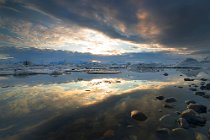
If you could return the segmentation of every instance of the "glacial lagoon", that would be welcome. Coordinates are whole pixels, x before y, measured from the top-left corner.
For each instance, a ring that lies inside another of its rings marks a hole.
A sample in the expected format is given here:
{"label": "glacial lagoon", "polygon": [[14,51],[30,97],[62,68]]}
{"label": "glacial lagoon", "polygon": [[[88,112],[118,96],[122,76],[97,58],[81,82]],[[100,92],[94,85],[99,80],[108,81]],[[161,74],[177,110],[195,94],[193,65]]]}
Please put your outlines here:
{"label": "glacial lagoon", "polygon": [[[55,76],[45,75],[13,76],[0,76],[0,139],[11,140],[66,140],[135,140],[181,140],[197,140],[209,138],[210,120],[210,114],[209,110],[210,106],[210,90],[200,90],[201,86],[210,83],[210,76],[208,72],[204,71],[191,71],[170,69],[154,72],[136,72],[122,69],[122,73],[116,74],[88,74],[84,72],[74,72],[67,74]],[[181,113],[187,109],[186,100],[192,100],[207,107],[207,112],[198,114],[205,119],[205,125],[192,125],[186,129],[182,128],[178,122]],[[144,121],[139,121],[132,118],[131,113],[134,109],[142,113],[148,118]],[[195,95],[198,91],[205,92],[206,97]],[[177,101],[170,103],[164,102],[168,98],[173,98]],[[192,78],[194,81],[185,81],[184,78]],[[163,96],[164,100],[158,100],[157,96]],[[165,72],[169,76],[163,76]],[[205,77],[204,81],[200,80]]]}

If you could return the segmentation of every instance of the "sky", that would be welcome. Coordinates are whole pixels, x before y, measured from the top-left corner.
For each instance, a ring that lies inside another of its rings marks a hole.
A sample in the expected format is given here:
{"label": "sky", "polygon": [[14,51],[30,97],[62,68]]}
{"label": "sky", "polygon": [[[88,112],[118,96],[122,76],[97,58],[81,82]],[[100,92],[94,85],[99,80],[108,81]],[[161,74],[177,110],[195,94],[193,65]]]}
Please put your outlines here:
{"label": "sky", "polygon": [[[136,53],[141,54],[146,54],[165,55],[170,59],[174,59],[174,54],[177,58],[184,57],[199,57],[208,56],[210,53],[210,1],[208,0],[150,0],[0,0],[0,59],[2,60],[14,58],[14,54],[16,50],[29,49],[34,50],[38,49],[44,51],[48,50],[57,51],[75,52],[84,54],[87,53],[91,55],[108,56],[118,56]],[[15,48],[9,52],[7,48]]]}

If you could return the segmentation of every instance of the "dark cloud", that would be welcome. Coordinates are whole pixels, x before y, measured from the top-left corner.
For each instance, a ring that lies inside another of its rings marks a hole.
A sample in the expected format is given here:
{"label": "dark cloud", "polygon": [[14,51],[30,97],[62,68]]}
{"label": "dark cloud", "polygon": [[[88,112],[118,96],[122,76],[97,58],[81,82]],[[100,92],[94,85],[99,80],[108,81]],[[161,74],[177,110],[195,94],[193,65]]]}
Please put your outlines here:
{"label": "dark cloud", "polygon": [[[156,43],[161,44],[164,46],[178,48],[186,48],[189,50],[203,52],[209,49],[210,39],[209,41],[210,33],[210,0],[200,0],[202,1],[194,0],[166,0],[112,0],[41,0],[18,0],[20,1],[7,0],[1,7],[1,17],[5,16],[13,16],[16,18],[20,18],[29,19],[35,23],[38,22],[42,22],[47,25],[54,22],[60,21],[66,23],[73,23],[81,26],[98,30],[108,35],[113,38],[119,38],[123,40],[128,40],[140,43]],[[12,12],[11,8],[15,9]]]}

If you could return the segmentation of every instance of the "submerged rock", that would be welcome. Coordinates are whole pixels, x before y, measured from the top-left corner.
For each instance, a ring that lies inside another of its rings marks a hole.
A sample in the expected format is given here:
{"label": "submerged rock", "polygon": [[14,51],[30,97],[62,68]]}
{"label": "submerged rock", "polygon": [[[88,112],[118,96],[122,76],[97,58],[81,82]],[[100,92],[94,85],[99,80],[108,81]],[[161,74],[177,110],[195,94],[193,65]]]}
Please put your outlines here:
{"label": "submerged rock", "polygon": [[148,118],[144,113],[140,112],[137,110],[133,110],[131,113],[131,118],[132,118],[138,121],[144,121]]}
{"label": "submerged rock", "polygon": [[159,119],[161,127],[172,129],[172,128],[176,128],[178,126],[177,122],[178,116],[175,114],[167,114],[165,115],[164,115]]}
{"label": "submerged rock", "polygon": [[203,81],[207,81],[209,79],[202,78],[199,80]]}
{"label": "submerged rock", "polygon": [[179,118],[178,121],[178,125],[179,123],[180,127],[187,129],[190,127],[189,124],[186,119],[182,118]]}
{"label": "submerged rock", "polygon": [[205,86],[206,88],[206,90],[210,90],[210,83],[209,83]]}
{"label": "submerged rock", "polygon": [[197,125],[201,126],[205,125],[206,121],[207,120],[198,114],[198,113],[191,109],[188,109],[186,110],[181,113],[181,117],[185,119],[189,124],[193,125]]}
{"label": "submerged rock", "polygon": [[207,113],[207,107],[203,105],[197,104],[190,104],[186,107],[189,109],[191,109],[197,112],[198,113]]}
{"label": "submerged rock", "polygon": [[170,129],[166,128],[158,128],[156,131],[157,134],[163,136],[168,136],[170,132]]}
{"label": "submerged rock", "polygon": [[185,104],[189,105],[190,104],[195,104],[197,102],[193,100],[187,100],[186,99]]}
{"label": "submerged rock", "polygon": [[165,102],[170,103],[176,102],[176,99],[173,97],[168,97],[170,98],[166,98],[165,101]]}
{"label": "submerged rock", "polygon": [[202,96],[206,95],[205,94],[205,92],[196,92],[195,95]]}
{"label": "submerged rock", "polygon": [[177,139],[178,140],[194,140],[194,133],[191,131],[181,128],[175,128],[174,130],[173,128],[171,135],[172,133],[173,138]]}
{"label": "submerged rock", "polygon": [[175,107],[173,106],[168,104],[164,104],[163,106],[164,108],[173,109]]}
{"label": "submerged rock", "polygon": [[184,81],[194,81],[194,79],[186,78],[184,78]]}
{"label": "submerged rock", "polygon": [[210,94],[206,94],[208,95],[205,95],[202,97],[210,99]]}
{"label": "submerged rock", "polygon": [[110,129],[110,130],[105,131],[103,135],[103,136],[107,138],[115,136],[114,135],[114,131]]}
{"label": "submerged rock", "polygon": [[195,88],[189,88],[189,90],[193,91],[197,91],[197,89]]}
{"label": "submerged rock", "polygon": [[166,76],[170,75],[167,73],[162,74],[165,76]]}
{"label": "submerged rock", "polygon": [[203,135],[205,134],[200,133],[196,133],[196,140],[208,140],[207,136]]}
{"label": "submerged rock", "polygon": [[207,88],[203,85],[201,86],[200,87],[201,90],[205,90]]}
{"label": "submerged rock", "polygon": [[164,98],[164,96],[160,95],[161,96],[157,96],[156,99],[161,100],[165,99]]}

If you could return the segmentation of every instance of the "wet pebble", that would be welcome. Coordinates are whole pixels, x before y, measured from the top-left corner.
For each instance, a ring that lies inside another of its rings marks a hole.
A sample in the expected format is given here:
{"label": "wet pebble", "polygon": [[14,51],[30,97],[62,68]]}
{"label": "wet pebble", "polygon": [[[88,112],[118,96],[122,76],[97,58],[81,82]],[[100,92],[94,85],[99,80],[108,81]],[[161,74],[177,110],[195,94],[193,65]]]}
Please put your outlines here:
{"label": "wet pebble", "polygon": [[163,106],[164,108],[173,109],[175,107],[173,105],[165,104]]}
{"label": "wet pebble", "polygon": [[202,96],[206,95],[205,94],[205,92],[195,92],[195,95]]}
{"label": "wet pebble", "polygon": [[194,133],[191,131],[187,130],[183,128],[175,128],[174,130],[173,128],[171,135],[172,133],[173,138],[177,139],[178,140],[178,139],[183,140],[193,140],[194,138]]}
{"label": "wet pebble", "polygon": [[163,115],[159,120],[161,127],[172,129],[173,128],[175,128],[179,125],[177,124],[178,116],[175,114],[165,114],[167,115]]}
{"label": "wet pebble", "polygon": [[179,123],[180,127],[187,129],[190,127],[188,122],[185,120],[187,119],[181,118],[178,119],[178,125]]}
{"label": "wet pebble", "polygon": [[207,81],[209,79],[202,78],[199,80],[203,81]]}
{"label": "wet pebble", "polygon": [[208,140],[207,136],[203,135],[205,134],[200,133],[196,133],[196,137],[195,135],[196,139],[197,140]]}
{"label": "wet pebble", "polygon": [[105,131],[103,135],[104,137],[109,138],[114,136],[114,131],[110,129],[110,130]]}
{"label": "wet pebble", "polygon": [[147,120],[148,117],[143,113],[138,111],[139,110],[133,110],[131,113],[131,118],[132,118],[138,121],[143,121]]}
{"label": "wet pebble", "polygon": [[195,88],[189,88],[189,90],[193,91],[197,91],[197,89]]}
{"label": "wet pebble", "polygon": [[165,99],[164,98],[164,96],[160,95],[161,96],[157,96],[156,99],[161,100]]}
{"label": "wet pebble", "polygon": [[205,86],[206,90],[210,90],[210,83],[209,83]]}
{"label": "wet pebble", "polygon": [[197,102],[193,100],[187,100],[186,99],[185,104],[189,105],[190,104],[195,104]]}
{"label": "wet pebble", "polygon": [[168,97],[170,98],[166,98],[165,101],[165,102],[170,103],[176,102],[176,99],[173,97]]}
{"label": "wet pebble", "polygon": [[167,73],[162,74],[165,76],[166,76],[170,75]]}
{"label": "wet pebble", "polygon": [[170,131],[170,129],[166,128],[158,128],[156,131],[157,134],[162,136],[166,136],[169,135]]}
{"label": "wet pebble", "polygon": [[190,104],[186,107],[189,109],[191,109],[197,112],[198,113],[207,113],[207,107],[203,105],[197,104]]}
{"label": "wet pebble", "polygon": [[194,81],[194,79],[186,78],[184,78],[184,81]]}
{"label": "wet pebble", "polygon": [[180,116],[186,120],[190,125],[193,125],[204,126],[206,122],[206,118],[203,117],[198,114],[198,113],[191,109],[186,109],[188,110],[184,110],[181,114]]}

